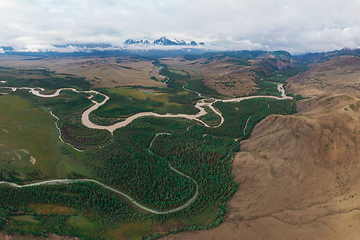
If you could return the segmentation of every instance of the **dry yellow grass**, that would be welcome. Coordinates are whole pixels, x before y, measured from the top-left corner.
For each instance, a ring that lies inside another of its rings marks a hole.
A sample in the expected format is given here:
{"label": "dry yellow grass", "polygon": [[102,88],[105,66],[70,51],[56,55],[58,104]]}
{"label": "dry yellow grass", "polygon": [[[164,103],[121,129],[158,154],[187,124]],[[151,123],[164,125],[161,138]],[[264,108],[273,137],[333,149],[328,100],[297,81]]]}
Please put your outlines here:
{"label": "dry yellow grass", "polygon": [[[203,83],[207,86],[215,90],[221,94],[234,97],[244,95],[250,95],[256,92],[258,88],[254,81],[256,76],[252,66],[236,65],[232,58],[228,57],[224,57],[219,59],[216,58],[211,60],[206,59],[190,60],[185,60],[179,57],[180,58],[167,58],[161,59],[161,62],[165,64],[170,68],[182,71],[191,75],[192,76],[197,76],[201,75],[203,79]],[[251,60],[251,63],[256,62],[260,60]]]}
{"label": "dry yellow grass", "polygon": [[345,93],[345,94],[353,96],[360,97],[359,93],[360,87],[360,58],[355,56],[344,56],[332,59],[327,62],[321,63],[303,74],[299,74],[287,80],[288,84],[286,88],[288,91],[300,94],[304,97],[310,97],[316,95]]}
{"label": "dry yellow grass", "polygon": [[113,88],[111,87],[130,85],[139,85],[153,87],[166,87],[166,84],[151,79],[152,76],[158,77],[159,74],[154,66],[149,60],[141,59],[134,59],[130,57],[110,58],[99,58],[95,57],[89,58],[82,57],[72,58],[47,58],[41,59],[28,57],[10,56],[0,56],[0,66],[3,67],[39,68],[45,68],[60,73],[71,74],[85,78],[96,87]]}

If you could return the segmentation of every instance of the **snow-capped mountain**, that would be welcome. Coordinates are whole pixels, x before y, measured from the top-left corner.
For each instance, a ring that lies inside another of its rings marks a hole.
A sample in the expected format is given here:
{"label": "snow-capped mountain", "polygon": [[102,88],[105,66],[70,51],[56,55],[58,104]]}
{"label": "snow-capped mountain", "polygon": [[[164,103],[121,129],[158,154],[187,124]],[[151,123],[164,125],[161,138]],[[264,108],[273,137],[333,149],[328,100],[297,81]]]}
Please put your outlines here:
{"label": "snow-capped mountain", "polygon": [[[169,46],[178,45],[182,46],[191,45],[191,46],[204,45],[204,43],[202,42],[198,43],[194,41],[192,41],[188,43],[186,41],[182,40],[176,40],[178,39],[171,40],[164,36],[160,38],[153,41],[152,45],[158,45]],[[150,41],[148,40],[140,40],[128,39],[123,43],[126,45],[150,45]]]}
{"label": "snow-capped mountain", "polygon": [[124,44],[129,45],[141,45],[145,44],[146,45],[151,43],[147,40],[141,40],[127,39],[124,43]]}

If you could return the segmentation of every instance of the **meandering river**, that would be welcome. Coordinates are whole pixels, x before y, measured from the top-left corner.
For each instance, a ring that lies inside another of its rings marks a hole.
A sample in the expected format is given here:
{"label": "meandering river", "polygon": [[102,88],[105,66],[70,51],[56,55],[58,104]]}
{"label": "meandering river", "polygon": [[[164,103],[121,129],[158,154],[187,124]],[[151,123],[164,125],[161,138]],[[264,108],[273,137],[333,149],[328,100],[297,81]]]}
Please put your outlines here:
{"label": "meandering river", "polygon": [[[282,97],[268,96],[252,96],[229,99],[216,99],[212,98],[199,100],[194,106],[200,111],[196,115],[178,114],[161,114],[150,112],[144,112],[133,115],[122,121],[109,126],[104,126],[98,125],[90,121],[89,114],[105,104],[110,98],[106,95],[93,90],[89,91],[79,91],[73,88],[64,88],[58,89],[52,94],[43,94],[39,93],[45,89],[41,88],[36,88],[22,87],[18,88],[12,87],[0,87],[1,88],[9,88],[13,91],[20,89],[27,89],[31,93],[39,97],[43,97],[47,98],[59,96],[60,92],[64,90],[69,90],[80,93],[81,92],[88,93],[99,94],[105,97],[103,101],[99,103],[89,98],[93,103],[93,105],[82,113],[81,121],[86,127],[94,129],[102,129],[107,130],[113,134],[116,129],[121,128],[129,124],[134,120],[140,117],[149,116],[171,118],[185,118],[197,121],[207,127],[211,127],[200,119],[199,118],[207,114],[204,107],[208,107],[221,118],[220,124],[214,127],[218,127],[222,125],[224,121],[224,119],[220,111],[214,108],[213,104],[217,102],[239,102],[247,99],[258,98],[270,98],[278,100],[291,99],[293,98],[286,95],[282,84],[278,84],[278,90],[282,93]],[[182,175],[195,183],[196,190],[192,198],[182,205],[176,208],[170,209],[163,211],[149,208],[139,203],[128,195],[124,193],[93,179],[56,179],[21,185],[12,182],[0,181],[0,184],[5,184],[16,188],[20,188],[53,184],[65,184],[83,182],[89,182],[97,184],[115,193],[122,195],[138,207],[148,212],[159,214],[165,214],[175,212],[184,209],[192,203],[198,197],[198,185],[195,180],[176,169],[169,163],[169,168],[178,174]],[[148,149],[151,154],[151,145],[158,135],[163,134],[169,134],[167,133],[158,133],[152,140]],[[59,137],[62,142],[61,136],[61,132],[56,123],[56,126],[60,133]],[[204,98],[199,92],[194,91],[201,97]],[[50,112],[54,117],[58,120],[57,116]],[[192,91],[184,87],[182,88],[187,91]]]}

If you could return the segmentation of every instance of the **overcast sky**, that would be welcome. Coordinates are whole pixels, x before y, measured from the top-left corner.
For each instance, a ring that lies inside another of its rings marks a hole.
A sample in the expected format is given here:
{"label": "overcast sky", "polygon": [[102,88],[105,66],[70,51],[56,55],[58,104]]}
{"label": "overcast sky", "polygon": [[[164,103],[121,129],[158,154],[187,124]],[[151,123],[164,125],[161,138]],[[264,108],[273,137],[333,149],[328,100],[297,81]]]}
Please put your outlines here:
{"label": "overcast sky", "polygon": [[360,0],[354,0],[181,0],[43,0],[0,0],[0,46],[7,45],[19,47],[39,45],[78,43],[110,43],[118,47],[128,38],[153,40],[163,36],[185,40],[203,41],[209,47],[215,44],[238,50],[245,49],[286,50],[292,53],[331,51],[345,47],[350,48],[356,48],[360,46]]}

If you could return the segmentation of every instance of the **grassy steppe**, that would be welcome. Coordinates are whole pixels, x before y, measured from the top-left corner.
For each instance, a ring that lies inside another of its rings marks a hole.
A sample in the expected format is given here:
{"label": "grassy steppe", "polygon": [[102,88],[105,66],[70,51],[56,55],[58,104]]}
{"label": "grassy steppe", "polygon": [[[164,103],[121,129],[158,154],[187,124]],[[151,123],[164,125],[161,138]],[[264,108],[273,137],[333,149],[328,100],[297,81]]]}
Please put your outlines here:
{"label": "grassy steppe", "polygon": [[[58,131],[55,126],[55,119],[49,113],[42,110],[38,107],[32,105],[30,101],[19,96],[13,95],[4,95],[0,97],[0,107],[1,111],[0,120],[0,150],[0,163],[2,168],[10,171],[21,172],[20,178],[24,180],[30,177],[30,173],[34,171],[41,171],[39,177],[56,178],[65,178],[68,173],[74,172],[88,176],[92,176],[90,169],[88,171],[83,164],[74,160],[62,152],[60,148],[61,146],[68,149],[69,147],[60,141]],[[36,159],[35,165],[30,162],[30,156]]]}

